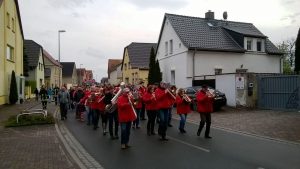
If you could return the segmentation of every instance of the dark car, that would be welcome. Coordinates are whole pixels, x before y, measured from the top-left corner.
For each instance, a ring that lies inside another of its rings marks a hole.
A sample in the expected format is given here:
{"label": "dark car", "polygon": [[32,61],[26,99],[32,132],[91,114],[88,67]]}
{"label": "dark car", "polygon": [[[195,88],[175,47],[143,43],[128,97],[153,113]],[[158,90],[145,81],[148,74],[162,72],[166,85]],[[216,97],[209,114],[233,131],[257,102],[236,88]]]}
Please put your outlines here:
{"label": "dark car", "polygon": [[[221,107],[225,106],[227,104],[227,100],[225,94],[211,87],[208,87],[208,90],[215,95],[214,101],[213,105],[214,111],[217,111],[221,109]],[[196,92],[200,90],[201,90],[202,87],[200,86],[193,86],[195,87],[190,87],[184,88],[184,89],[186,93],[193,101],[193,106],[192,104],[193,110],[196,110]]]}

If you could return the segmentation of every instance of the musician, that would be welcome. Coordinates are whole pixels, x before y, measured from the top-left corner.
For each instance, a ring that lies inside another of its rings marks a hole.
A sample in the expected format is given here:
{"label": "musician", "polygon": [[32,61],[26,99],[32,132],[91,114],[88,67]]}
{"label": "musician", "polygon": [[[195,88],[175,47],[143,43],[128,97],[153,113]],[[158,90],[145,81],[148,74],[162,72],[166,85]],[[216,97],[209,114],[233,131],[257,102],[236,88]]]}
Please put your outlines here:
{"label": "musician", "polygon": [[158,112],[160,121],[158,130],[158,134],[161,136],[161,140],[164,141],[168,141],[167,137],[166,139],[166,134],[168,122],[168,114],[170,106],[169,101],[171,96],[167,88],[166,89],[166,84],[163,82],[161,82],[159,86],[155,91],[155,95],[157,100]]}
{"label": "musician", "polygon": [[87,125],[90,125],[94,120],[93,115],[95,108],[96,108],[94,103],[95,101],[95,94],[96,90],[94,86],[92,86],[91,89],[90,94],[88,96],[86,104],[89,108],[88,107],[87,122],[88,120]]}
{"label": "musician", "polygon": [[105,97],[104,90],[105,89],[101,88],[99,90],[99,96],[97,102],[97,108],[101,117],[102,121],[102,127],[103,135],[106,135],[107,131],[106,132],[108,117],[107,113],[105,113],[105,106],[104,99]]}
{"label": "musician", "polygon": [[144,103],[145,103],[145,108],[147,112],[148,119],[147,126],[147,134],[148,136],[153,135],[155,135],[154,129],[155,125],[155,121],[157,114],[157,103],[155,93],[155,89],[153,85],[149,85],[146,92],[144,94],[142,98]]}
{"label": "musician", "polygon": [[[168,99],[169,103],[168,116],[168,127],[173,127],[172,123],[171,125],[172,115],[172,110],[176,101],[176,97],[175,100],[173,97],[169,97],[169,101]],[[170,90],[173,95],[176,96],[176,91],[177,89],[175,85],[174,85],[170,87]]]}
{"label": "musician", "polygon": [[[139,89],[138,87],[140,94],[141,92],[141,96],[142,95],[147,92],[147,88],[144,86],[144,81],[140,81],[139,85]],[[145,102],[144,104],[142,100],[142,105],[140,115],[140,119],[142,120],[146,120],[145,115]]]}
{"label": "musician", "polygon": [[210,135],[211,117],[211,112],[213,112],[213,102],[214,98],[212,94],[210,92],[209,94],[208,87],[205,85],[203,85],[201,90],[197,92],[196,96],[197,104],[197,109],[200,114],[201,121],[200,122],[199,128],[197,132],[197,136],[200,136],[202,130],[206,122],[205,138],[209,138],[208,139],[212,138]]}
{"label": "musician", "polygon": [[137,117],[135,121],[133,121],[133,125],[132,128],[134,128],[139,129],[140,127],[139,125],[141,116],[142,106],[142,93],[138,90],[134,92],[134,96],[133,97],[135,98],[133,98],[135,102],[134,101],[134,105],[137,115]]}
{"label": "musician", "polygon": [[124,149],[131,147],[128,144],[130,135],[131,123],[135,120],[137,116],[134,111],[134,108],[132,104],[133,103],[133,99],[128,95],[130,91],[129,88],[125,88],[124,87],[123,92],[119,97],[117,103],[118,110],[119,116],[119,120],[121,128],[121,148]]}
{"label": "musician", "polygon": [[186,133],[185,129],[184,129],[186,121],[187,115],[191,110],[190,111],[190,106],[191,100],[186,100],[188,99],[184,92],[184,91],[181,87],[178,91],[176,98],[177,113],[180,117],[180,121],[179,128],[180,133]]}
{"label": "musician", "polygon": [[[115,111],[111,112],[106,112],[107,114],[108,119],[109,129],[110,136],[112,140],[120,138],[118,136],[118,126],[119,128],[118,113],[116,109]],[[113,97],[113,91],[117,89],[115,89],[110,85],[108,85],[105,90],[104,89],[105,95],[104,102],[106,106],[112,104],[111,101]],[[114,127],[114,131],[113,129]]]}
{"label": "musician", "polygon": [[76,119],[80,119],[80,115],[82,108],[79,108],[83,106],[79,104],[81,99],[84,98],[84,93],[81,87],[78,87],[74,95],[74,100],[76,103],[76,111],[75,109],[76,115]]}
{"label": "musician", "polygon": [[98,125],[99,121],[100,113],[98,106],[98,103],[100,99],[99,91],[100,91],[98,87],[94,87],[94,93],[92,88],[92,90],[90,101],[90,107],[92,114],[93,129],[95,130],[100,127]]}

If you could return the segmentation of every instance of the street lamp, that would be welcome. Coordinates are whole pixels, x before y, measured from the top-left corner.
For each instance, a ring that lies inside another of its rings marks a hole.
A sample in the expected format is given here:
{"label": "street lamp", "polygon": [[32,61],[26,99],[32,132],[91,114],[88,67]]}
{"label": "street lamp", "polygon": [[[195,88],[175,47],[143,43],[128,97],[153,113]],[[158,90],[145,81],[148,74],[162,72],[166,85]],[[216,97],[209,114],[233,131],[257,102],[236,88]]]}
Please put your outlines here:
{"label": "street lamp", "polygon": [[63,33],[67,31],[64,30],[58,30],[58,59],[60,63],[60,33]]}
{"label": "street lamp", "polygon": [[81,66],[84,64],[80,64],[80,70],[79,68],[80,72],[80,77],[78,78],[80,78],[79,82],[80,82],[80,85],[82,85],[82,81],[83,79],[81,77],[82,77],[82,73]]}

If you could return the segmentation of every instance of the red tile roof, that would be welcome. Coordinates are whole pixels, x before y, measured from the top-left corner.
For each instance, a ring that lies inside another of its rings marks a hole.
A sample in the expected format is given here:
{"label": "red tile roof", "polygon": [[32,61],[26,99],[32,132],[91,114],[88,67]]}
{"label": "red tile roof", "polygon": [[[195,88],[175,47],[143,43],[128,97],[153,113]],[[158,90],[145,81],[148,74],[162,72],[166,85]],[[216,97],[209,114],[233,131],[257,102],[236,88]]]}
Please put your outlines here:
{"label": "red tile roof", "polygon": [[44,49],[43,50],[43,56],[46,58],[55,65],[61,67],[63,66],[57,61]]}

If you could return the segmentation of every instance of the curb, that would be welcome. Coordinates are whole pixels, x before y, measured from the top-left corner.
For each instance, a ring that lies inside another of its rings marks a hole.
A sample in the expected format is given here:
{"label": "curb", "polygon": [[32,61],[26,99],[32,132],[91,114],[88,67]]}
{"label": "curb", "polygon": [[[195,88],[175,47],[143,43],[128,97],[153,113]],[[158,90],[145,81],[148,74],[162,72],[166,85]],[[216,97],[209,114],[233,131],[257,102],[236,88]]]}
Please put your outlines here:
{"label": "curb", "polygon": [[58,116],[58,112],[59,108],[57,108],[54,114],[54,116],[56,120],[55,128],[61,141],[71,157],[81,169],[87,169],[91,168],[96,169],[105,169],[89,154],[77,140],[65,126],[61,121],[60,123]]}

